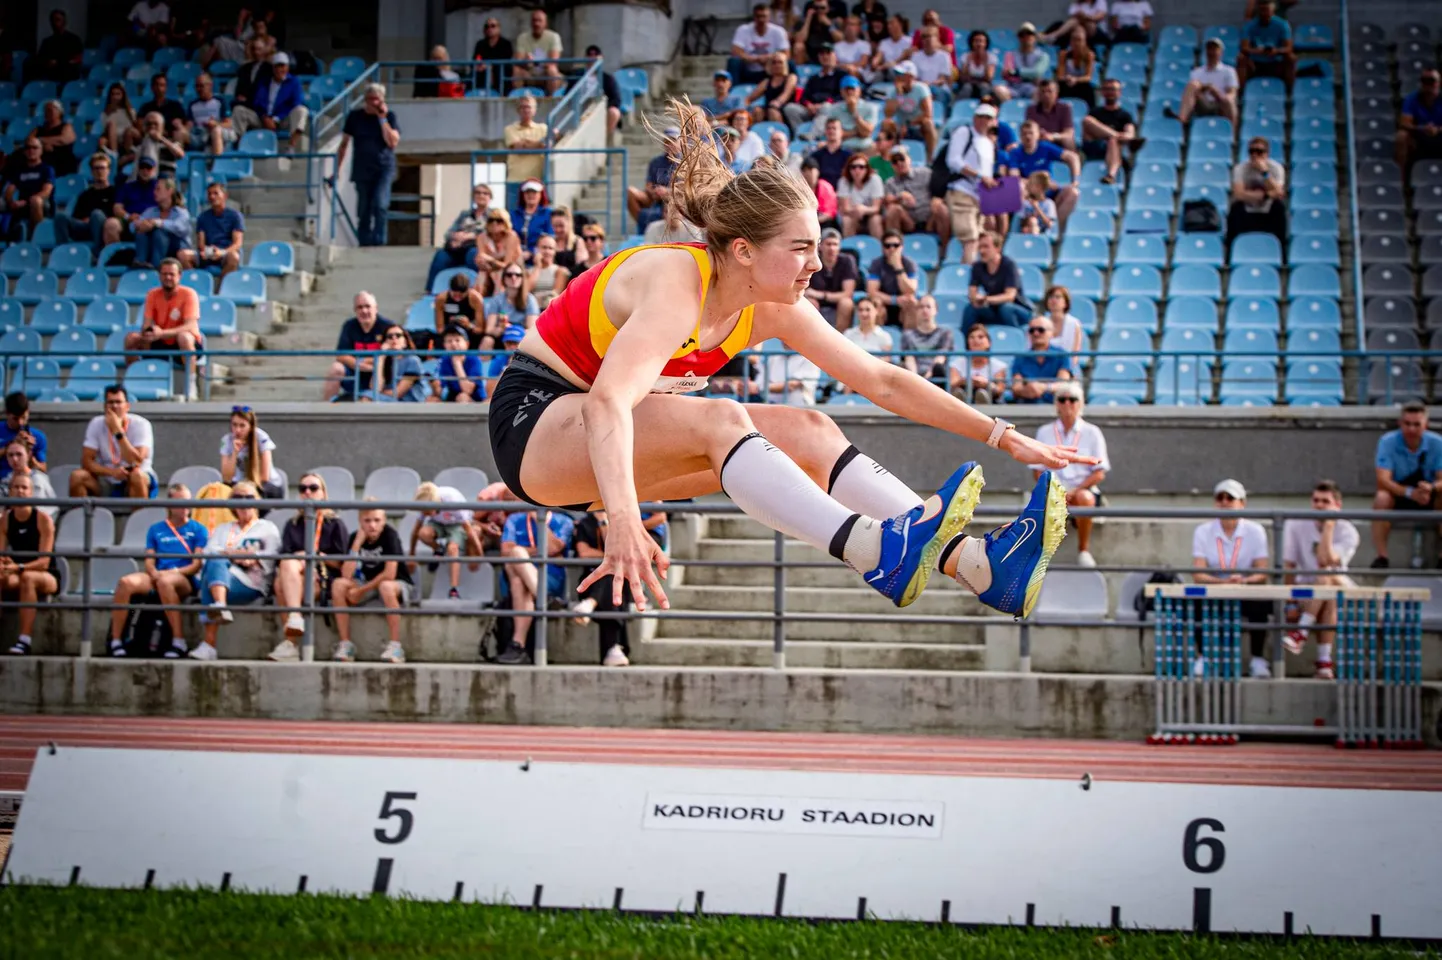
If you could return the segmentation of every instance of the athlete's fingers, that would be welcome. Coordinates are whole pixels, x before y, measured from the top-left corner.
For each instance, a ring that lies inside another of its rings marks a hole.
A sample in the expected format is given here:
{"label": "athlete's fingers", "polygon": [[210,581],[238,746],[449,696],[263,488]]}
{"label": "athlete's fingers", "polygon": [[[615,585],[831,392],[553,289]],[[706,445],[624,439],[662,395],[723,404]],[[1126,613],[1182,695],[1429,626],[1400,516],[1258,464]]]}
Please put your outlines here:
{"label": "athlete's fingers", "polygon": [[[624,592],[626,584],[634,578],[625,566],[618,566],[613,579],[613,606],[618,609],[622,606]],[[638,609],[643,608],[638,597]]]}
{"label": "athlete's fingers", "polygon": [[652,572],[651,568],[648,566],[645,572],[645,584],[651,591],[657,603],[662,610],[669,610],[669,601],[661,585],[659,580]]}
{"label": "athlete's fingers", "polygon": [[592,570],[589,575],[582,580],[577,589],[577,593],[584,593],[589,587],[600,579],[608,570],[608,562],[604,558],[600,564]]}
{"label": "athlete's fingers", "polygon": [[655,566],[659,579],[664,580],[668,579],[668,571],[672,561],[658,546],[654,553]]}

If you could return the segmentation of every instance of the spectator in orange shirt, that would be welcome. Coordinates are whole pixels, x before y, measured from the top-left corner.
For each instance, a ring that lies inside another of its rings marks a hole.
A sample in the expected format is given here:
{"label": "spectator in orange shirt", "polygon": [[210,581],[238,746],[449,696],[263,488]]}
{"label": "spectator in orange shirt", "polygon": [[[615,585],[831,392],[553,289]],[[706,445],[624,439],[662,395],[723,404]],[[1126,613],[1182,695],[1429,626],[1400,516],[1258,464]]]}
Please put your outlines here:
{"label": "spectator in orange shirt", "polygon": [[194,289],[180,285],[181,263],[173,258],[165,258],[159,265],[160,286],[149,291],[144,304],[140,330],[126,334],[124,347],[128,355],[135,352],[178,351],[186,354],[184,361],[188,396],[194,400],[196,393],[196,350],[203,348],[204,339],[199,327],[200,310],[198,297]]}

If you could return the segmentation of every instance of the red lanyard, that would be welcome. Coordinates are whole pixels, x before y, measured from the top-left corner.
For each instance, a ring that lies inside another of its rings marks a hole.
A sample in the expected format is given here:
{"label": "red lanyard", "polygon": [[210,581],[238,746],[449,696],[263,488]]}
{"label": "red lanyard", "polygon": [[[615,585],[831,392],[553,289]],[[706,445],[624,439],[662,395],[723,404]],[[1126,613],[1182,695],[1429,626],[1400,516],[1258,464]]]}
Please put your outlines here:
{"label": "red lanyard", "polygon": [[1236,569],[1240,551],[1242,546],[1242,537],[1240,527],[1236,532],[1232,544],[1231,563],[1227,562],[1224,545],[1225,541],[1223,537],[1217,537],[1216,542],[1218,550],[1219,566],[1224,569]]}
{"label": "red lanyard", "polygon": [[226,553],[230,553],[237,543],[236,537],[237,528],[239,532],[239,542],[243,542],[248,530],[259,522],[259,517],[243,528],[239,528],[238,520],[233,526],[233,528],[227,536]]}
{"label": "red lanyard", "polygon": [[192,553],[191,547],[181,534],[168,519],[164,522],[185,551],[188,556]]}

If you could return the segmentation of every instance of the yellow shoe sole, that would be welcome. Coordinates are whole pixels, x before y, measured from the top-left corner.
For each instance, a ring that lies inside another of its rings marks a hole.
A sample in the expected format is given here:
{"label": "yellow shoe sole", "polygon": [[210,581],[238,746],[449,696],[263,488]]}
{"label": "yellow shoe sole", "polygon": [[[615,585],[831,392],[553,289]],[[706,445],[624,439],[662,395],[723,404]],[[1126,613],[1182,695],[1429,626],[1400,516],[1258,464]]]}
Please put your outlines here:
{"label": "yellow shoe sole", "polygon": [[897,607],[904,607],[913,603],[926,587],[942,550],[953,538],[970,524],[985,483],[982,469],[979,465],[968,473],[946,506],[942,521],[936,533],[924,548],[920,565],[908,584]]}
{"label": "yellow shoe sole", "polygon": [[1038,600],[1050,561],[1066,536],[1068,515],[1065,490],[1053,475],[1050,479],[1042,533],[1042,555],[1028,582],[1021,618],[1030,616]]}

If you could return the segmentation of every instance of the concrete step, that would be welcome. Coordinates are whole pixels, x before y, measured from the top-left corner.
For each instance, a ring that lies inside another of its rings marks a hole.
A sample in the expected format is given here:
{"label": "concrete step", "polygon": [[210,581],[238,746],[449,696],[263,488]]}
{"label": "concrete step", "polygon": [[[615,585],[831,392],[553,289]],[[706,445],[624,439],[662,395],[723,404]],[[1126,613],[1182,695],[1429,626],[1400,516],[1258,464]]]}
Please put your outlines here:
{"label": "concrete step", "polygon": [[[985,626],[980,624],[905,623],[904,613],[888,621],[839,620],[833,621],[803,621],[787,622],[786,634],[789,639],[837,642],[890,642],[900,639],[903,629],[906,642],[916,644],[976,644],[982,642]],[[753,620],[736,619],[734,613],[756,614],[754,610],[729,610],[722,608],[689,608],[719,614],[718,619],[663,620],[658,622],[656,639],[695,637],[726,640],[767,640],[773,636],[773,624],[769,619]],[[673,597],[673,609],[686,609]]]}
{"label": "concrete step", "polygon": [[[982,669],[985,661],[985,647],[977,644],[926,644],[879,642],[835,643],[808,641],[787,641],[786,661],[788,668],[973,671]],[[632,662],[637,665],[656,666],[764,667],[773,665],[773,646],[770,640],[724,641],[695,637],[656,639],[632,645]]]}

